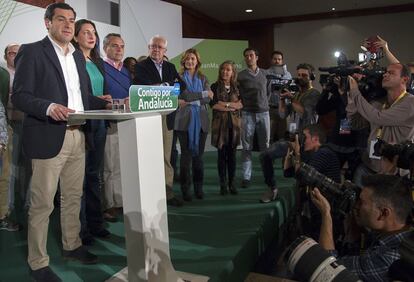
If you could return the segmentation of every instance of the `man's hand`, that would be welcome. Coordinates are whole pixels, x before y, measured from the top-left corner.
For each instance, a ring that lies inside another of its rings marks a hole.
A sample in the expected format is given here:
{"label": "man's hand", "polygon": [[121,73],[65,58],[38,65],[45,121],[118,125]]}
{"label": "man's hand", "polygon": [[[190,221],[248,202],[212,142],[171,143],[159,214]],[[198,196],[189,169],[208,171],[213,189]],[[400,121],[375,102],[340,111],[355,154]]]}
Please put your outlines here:
{"label": "man's hand", "polygon": [[300,102],[294,99],[292,101],[292,106],[294,111],[299,114],[303,114],[304,112],[304,108]]}
{"label": "man's hand", "polygon": [[315,187],[312,191],[311,194],[311,199],[312,201],[321,213],[323,217],[325,215],[330,215],[330,212],[331,208],[329,203],[327,199],[320,193],[319,189]]}
{"label": "man's hand", "polygon": [[108,94],[100,96],[97,97],[99,98],[109,102],[110,103],[112,103],[112,96]]}
{"label": "man's hand", "polygon": [[179,107],[184,107],[188,104],[185,100],[181,99],[178,99],[178,103]]}
{"label": "man's hand", "polygon": [[208,98],[211,100],[213,100],[214,94],[211,90],[208,90]]}
{"label": "man's hand", "polygon": [[348,76],[348,79],[350,91],[357,90],[359,90],[357,81],[351,76]]}
{"label": "man's hand", "polygon": [[73,113],[76,111],[59,104],[51,104],[49,112],[49,116],[53,119],[57,121],[67,121],[69,116],[69,113]]}
{"label": "man's hand", "polygon": [[281,93],[280,92],[280,97],[283,98],[293,98],[294,95],[289,91],[287,89],[283,89]]}
{"label": "man's hand", "polygon": [[379,36],[377,34],[376,38],[377,36],[378,41],[373,42],[372,45],[376,48],[381,48],[385,51],[388,51],[389,50],[387,41],[386,41]]}

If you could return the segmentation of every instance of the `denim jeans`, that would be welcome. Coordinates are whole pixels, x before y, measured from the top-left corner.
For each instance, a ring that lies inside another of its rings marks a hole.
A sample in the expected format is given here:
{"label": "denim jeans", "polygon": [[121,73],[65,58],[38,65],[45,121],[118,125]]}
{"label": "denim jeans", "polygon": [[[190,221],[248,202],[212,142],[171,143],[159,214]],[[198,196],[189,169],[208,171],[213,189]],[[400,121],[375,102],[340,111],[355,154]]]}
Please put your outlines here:
{"label": "denim jeans", "polygon": [[276,186],[276,181],[274,177],[274,174],[273,161],[278,158],[282,158],[287,155],[288,147],[288,142],[286,141],[280,141],[273,143],[268,149],[261,153],[260,158],[263,173],[265,181],[268,187],[273,188],[277,187]]}
{"label": "denim jeans", "polygon": [[253,142],[255,133],[256,131],[259,150],[262,151],[268,148],[269,144],[270,128],[270,123],[269,112],[255,113],[250,112],[242,111],[241,135],[242,149],[242,176],[244,180],[250,180],[251,176],[252,165],[251,156],[251,152],[253,148]]}

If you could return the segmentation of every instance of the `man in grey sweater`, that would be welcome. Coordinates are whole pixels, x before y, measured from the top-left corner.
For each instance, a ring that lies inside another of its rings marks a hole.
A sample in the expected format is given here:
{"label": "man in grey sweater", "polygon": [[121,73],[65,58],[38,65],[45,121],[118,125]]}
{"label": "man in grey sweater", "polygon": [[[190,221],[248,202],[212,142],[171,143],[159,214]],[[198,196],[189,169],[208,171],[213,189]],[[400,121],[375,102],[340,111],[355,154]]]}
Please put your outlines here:
{"label": "man in grey sweater", "polygon": [[353,115],[357,112],[363,116],[370,123],[371,131],[369,136],[367,150],[362,156],[362,163],[357,169],[354,176],[354,181],[357,185],[361,184],[361,179],[362,175],[373,174],[380,172],[381,168],[381,158],[374,155],[374,145],[379,138],[388,143],[397,144],[408,140],[412,141],[414,136],[414,97],[406,92],[406,87],[410,77],[410,73],[408,67],[400,63],[393,63],[388,66],[386,72],[383,76],[382,86],[387,92],[387,98],[384,104],[376,102],[371,104],[366,101],[359,91],[357,82],[349,76],[350,90],[348,97],[347,113],[348,117],[352,119]]}
{"label": "man in grey sweater", "polygon": [[243,146],[242,157],[242,188],[247,188],[250,184],[252,164],[251,157],[251,153],[253,146],[253,142],[255,131],[257,134],[257,139],[259,150],[263,151],[269,146],[270,124],[267,86],[266,71],[261,69],[257,66],[258,56],[258,51],[252,48],[246,48],[243,53],[247,68],[238,74],[238,80],[239,90],[243,106],[242,113],[241,134],[242,148]]}

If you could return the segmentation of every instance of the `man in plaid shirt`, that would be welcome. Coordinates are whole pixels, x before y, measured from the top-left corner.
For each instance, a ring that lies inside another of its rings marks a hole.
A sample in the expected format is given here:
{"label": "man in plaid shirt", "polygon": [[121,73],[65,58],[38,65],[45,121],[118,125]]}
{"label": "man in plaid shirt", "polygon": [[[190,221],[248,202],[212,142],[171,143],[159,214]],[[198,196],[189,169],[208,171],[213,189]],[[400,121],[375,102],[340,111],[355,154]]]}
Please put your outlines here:
{"label": "man in plaid shirt", "polygon": [[[399,177],[390,175],[373,175],[363,178],[363,187],[361,191],[359,199],[355,206],[354,212],[355,220],[359,226],[375,232],[375,239],[369,247],[363,253],[358,256],[343,256],[338,258],[338,263],[343,264],[346,268],[360,277],[363,281],[389,281],[388,270],[392,263],[401,257],[398,251],[401,241],[411,235],[413,231],[406,223],[412,207],[411,190],[410,186],[406,181]],[[322,216],[322,221],[319,242],[322,248],[329,251],[335,255],[336,253],[333,239],[331,210],[329,203],[316,187],[312,192],[311,196],[314,203],[320,211]]]}

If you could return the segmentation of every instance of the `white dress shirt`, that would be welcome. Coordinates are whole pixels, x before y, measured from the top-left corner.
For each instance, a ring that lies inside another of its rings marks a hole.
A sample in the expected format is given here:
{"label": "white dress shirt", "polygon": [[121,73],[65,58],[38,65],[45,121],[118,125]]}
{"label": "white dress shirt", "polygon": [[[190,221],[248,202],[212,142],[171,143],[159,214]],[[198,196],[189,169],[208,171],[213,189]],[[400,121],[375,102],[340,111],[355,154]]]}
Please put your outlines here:
{"label": "white dress shirt", "polygon": [[[62,47],[60,47],[48,34],[48,36],[51,41],[56,53],[60,63],[63,73],[66,87],[68,96],[68,103],[67,107],[76,111],[84,111],[84,107],[81,93],[79,76],[73,54],[75,50],[74,46],[70,42],[68,48],[70,49],[66,55]],[[49,114],[50,105],[48,111]]]}

